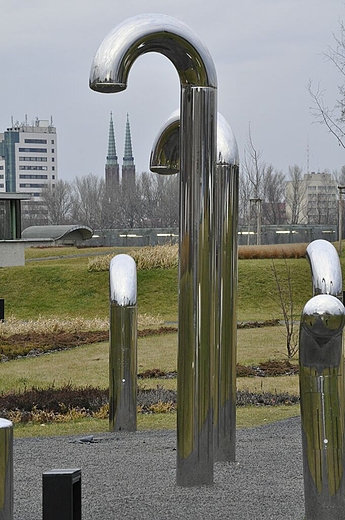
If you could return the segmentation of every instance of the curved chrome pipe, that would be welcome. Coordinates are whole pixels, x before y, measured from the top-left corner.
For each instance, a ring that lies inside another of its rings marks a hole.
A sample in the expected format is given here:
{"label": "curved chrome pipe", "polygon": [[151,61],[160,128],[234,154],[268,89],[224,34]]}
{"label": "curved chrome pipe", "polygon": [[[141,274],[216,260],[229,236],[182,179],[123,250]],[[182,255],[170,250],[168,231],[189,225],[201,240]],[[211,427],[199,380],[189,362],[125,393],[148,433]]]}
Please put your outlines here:
{"label": "curved chrome pipe", "polygon": [[184,486],[213,484],[213,419],[212,396],[212,370],[214,351],[214,295],[212,291],[212,275],[215,263],[214,252],[213,188],[215,171],[217,99],[216,91],[217,81],[215,67],[208,51],[196,35],[184,24],[168,16],[157,14],[144,14],[127,20],[118,26],[105,38],[95,56],[90,75],[90,88],[102,92],[116,92],[126,88],[129,71],[136,59],[146,52],[157,52],[163,54],[174,64],[179,76],[181,85],[180,198],[180,223],[178,375],[177,462],[177,484]]}
{"label": "curved chrome pipe", "polygon": [[322,294],[329,294],[335,296],[343,302],[342,281],[342,276],[340,263],[338,254],[332,243],[322,239],[311,242],[308,246],[306,252],[306,256],[310,264],[312,276],[313,295]]}
{"label": "curved chrome pipe", "polygon": [[109,272],[110,286],[110,321],[109,366],[109,431],[136,431],[137,427],[137,277],[135,261],[129,255],[120,254],[111,259]]}
{"label": "curved chrome pipe", "polygon": [[[216,229],[215,300],[215,345],[216,349],[214,387],[214,452],[215,460],[222,461],[235,461],[236,417],[236,364],[237,330],[237,246],[239,155],[236,140],[230,127],[225,118],[218,111],[217,128],[217,163],[215,185],[214,206]],[[150,162],[151,171],[161,174],[168,174],[179,173],[179,161],[180,121],[179,110],[175,110],[170,116],[157,134],[151,153]]]}
{"label": "curved chrome pipe", "polygon": [[344,393],[343,343],[342,336],[345,319],[345,308],[337,298],[328,294],[319,294],[308,301],[302,312],[300,330],[300,389],[305,502],[306,520],[322,520],[326,519],[339,520],[344,519],[345,503],[345,489],[344,420],[345,416]]}
{"label": "curved chrome pipe", "polygon": [[13,425],[11,421],[0,418],[0,520],[13,520]]}
{"label": "curved chrome pipe", "polygon": [[155,13],[151,14],[147,13],[127,19],[112,30],[105,38],[101,44],[94,58],[90,74],[90,88],[96,91],[107,93],[119,92],[126,89],[129,72],[134,62],[139,56],[149,52],[157,52],[166,56],[174,65],[179,75],[182,86],[217,87],[217,78],[215,68],[209,52],[195,33],[185,24],[169,16]]}

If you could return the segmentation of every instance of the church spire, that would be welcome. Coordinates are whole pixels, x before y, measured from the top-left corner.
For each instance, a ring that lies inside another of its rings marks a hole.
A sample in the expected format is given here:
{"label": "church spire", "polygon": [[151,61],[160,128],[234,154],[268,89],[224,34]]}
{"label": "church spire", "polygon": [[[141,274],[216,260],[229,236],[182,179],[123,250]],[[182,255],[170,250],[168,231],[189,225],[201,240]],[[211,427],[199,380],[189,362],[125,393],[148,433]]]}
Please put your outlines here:
{"label": "church spire", "polygon": [[110,193],[114,193],[119,187],[119,169],[118,158],[116,154],[115,136],[112,112],[110,112],[109,134],[108,141],[108,154],[106,158],[105,170],[105,174],[106,188]]}
{"label": "church spire", "polygon": [[116,149],[115,138],[113,120],[112,116],[112,112],[110,112],[109,134],[108,143],[108,152],[106,165],[114,165],[118,164],[118,159],[116,153]]}
{"label": "church spire", "polygon": [[123,166],[134,166],[134,158],[132,152],[131,132],[130,128],[129,115],[127,112],[126,128],[125,133],[125,144],[124,149]]}
{"label": "church spire", "polygon": [[125,139],[124,154],[122,168],[122,185],[123,189],[131,191],[135,188],[136,176],[134,160],[132,149],[131,134],[130,127],[129,116],[127,112],[126,126],[125,135]]}

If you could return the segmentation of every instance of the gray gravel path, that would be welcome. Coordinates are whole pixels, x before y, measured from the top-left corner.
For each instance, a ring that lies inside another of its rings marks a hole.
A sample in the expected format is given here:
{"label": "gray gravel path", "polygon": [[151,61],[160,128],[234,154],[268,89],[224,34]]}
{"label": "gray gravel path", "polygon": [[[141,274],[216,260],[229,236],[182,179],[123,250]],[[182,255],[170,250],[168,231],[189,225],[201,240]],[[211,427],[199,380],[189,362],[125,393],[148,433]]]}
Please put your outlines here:
{"label": "gray gravel path", "polygon": [[82,520],[110,520],[122,519],[131,520],[198,519],[271,520],[302,520],[304,512],[301,436],[300,419],[296,417],[270,425],[237,431],[237,463],[215,463],[214,486],[194,488],[180,488],[175,485],[176,451],[176,431],[124,433],[107,433],[96,435],[97,443],[85,444],[74,442],[79,437],[65,437],[18,439],[14,441],[15,520],[40,520],[42,516],[42,473],[53,468],[82,468]]}

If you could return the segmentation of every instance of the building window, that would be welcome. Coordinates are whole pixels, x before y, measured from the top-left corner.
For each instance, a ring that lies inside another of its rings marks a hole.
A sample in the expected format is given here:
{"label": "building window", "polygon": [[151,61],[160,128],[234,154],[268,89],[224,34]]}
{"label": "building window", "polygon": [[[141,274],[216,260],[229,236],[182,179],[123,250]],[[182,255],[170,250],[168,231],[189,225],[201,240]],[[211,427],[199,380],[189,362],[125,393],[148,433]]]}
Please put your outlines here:
{"label": "building window", "polygon": [[55,142],[53,138],[51,141],[51,144],[54,144]]}
{"label": "building window", "polygon": [[20,165],[19,168],[19,170],[41,170],[45,171],[47,170],[47,166],[32,166]]}
{"label": "building window", "polygon": [[47,153],[47,148],[19,148],[19,152],[23,152],[38,153]]}
{"label": "building window", "polygon": [[47,140],[45,139],[25,139],[24,141],[25,143],[38,144],[47,144]]}
{"label": "building window", "polygon": [[43,162],[47,162],[47,157],[41,157],[19,156],[19,161],[28,161]]}
{"label": "building window", "polygon": [[18,178],[23,179],[46,179],[49,177],[46,175],[30,175],[22,174],[18,176],[20,177]]}
{"label": "building window", "polygon": [[55,167],[53,165],[52,170],[53,171],[55,171]]}
{"label": "building window", "polygon": [[55,180],[55,175],[52,175],[52,179]]}
{"label": "building window", "polygon": [[51,153],[54,153],[55,151],[55,149],[53,147],[51,150]]}
{"label": "building window", "polygon": [[4,170],[4,166],[1,165],[0,168],[0,170]]}

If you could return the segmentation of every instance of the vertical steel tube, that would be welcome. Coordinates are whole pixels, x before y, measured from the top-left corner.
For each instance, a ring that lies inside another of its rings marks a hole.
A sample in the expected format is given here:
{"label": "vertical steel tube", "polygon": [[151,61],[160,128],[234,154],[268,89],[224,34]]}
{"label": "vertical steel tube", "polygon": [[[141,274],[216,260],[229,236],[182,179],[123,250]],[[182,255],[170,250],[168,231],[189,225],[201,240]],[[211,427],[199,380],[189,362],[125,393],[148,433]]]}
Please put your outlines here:
{"label": "vertical steel tube", "polygon": [[122,254],[114,257],[110,264],[110,338],[109,361],[109,431],[136,431],[137,427],[137,285],[136,266],[134,260],[128,255]]}
{"label": "vertical steel tube", "polygon": [[[235,461],[236,414],[236,353],[237,327],[236,323],[237,291],[237,237],[238,193],[238,153],[237,144],[230,127],[224,117],[218,111],[217,128],[217,163],[214,188],[213,204],[215,219],[215,267],[214,271],[215,309],[215,345],[214,398],[214,456],[216,460]],[[151,171],[162,174],[170,174],[177,173],[180,169],[180,154],[179,150],[180,122],[179,111],[175,111],[168,119],[157,135],[151,152],[150,165]]]}
{"label": "vertical steel tube", "polygon": [[180,215],[179,308],[178,348],[177,437],[177,484],[182,486],[210,484],[213,482],[213,414],[212,399],[214,346],[215,306],[212,275],[214,268],[214,235],[213,188],[216,142],[216,92],[214,88],[187,87],[182,89],[181,104],[181,131],[180,135],[181,165]]}
{"label": "vertical steel tube", "polygon": [[236,365],[237,343],[237,318],[238,240],[237,236],[238,218],[238,200],[239,164],[237,144],[230,127],[225,119],[218,113],[217,163],[214,202],[216,220],[216,234],[217,238],[215,275],[216,321],[214,397],[214,455],[216,461],[234,461],[236,450]]}
{"label": "vertical steel tube", "polygon": [[5,419],[0,419],[0,520],[13,520],[13,426],[12,422]]}
{"label": "vertical steel tube", "polygon": [[213,189],[215,171],[217,98],[216,94],[217,80],[215,68],[210,54],[196,35],[184,24],[168,16],[155,14],[145,14],[127,20],[118,26],[104,39],[95,56],[90,73],[90,88],[103,92],[117,92],[126,89],[129,71],[137,57],[148,52],[158,52],[166,56],[174,65],[179,75],[181,86],[181,125],[180,148],[181,157],[180,210],[179,312],[178,385],[177,485],[189,486],[213,483],[213,433],[212,386],[214,346],[214,298],[212,276],[214,264]]}
{"label": "vertical steel tube", "polygon": [[344,383],[343,348],[342,334],[345,321],[345,310],[341,301],[332,295],[320,294],[311,299],[304,307],[301,318],[300,333],[300,389],[305,502],[306,520],[340,520],[344,519],[345,503],[345,485],[344,428],[345,409],[344,404]]}

